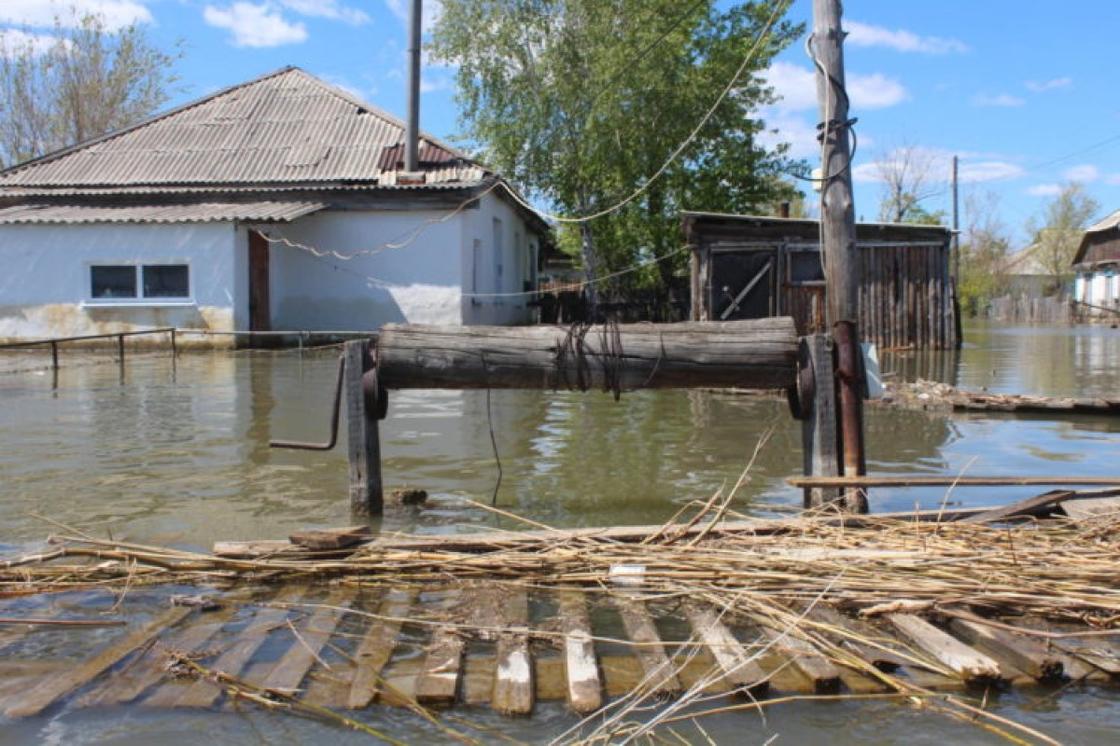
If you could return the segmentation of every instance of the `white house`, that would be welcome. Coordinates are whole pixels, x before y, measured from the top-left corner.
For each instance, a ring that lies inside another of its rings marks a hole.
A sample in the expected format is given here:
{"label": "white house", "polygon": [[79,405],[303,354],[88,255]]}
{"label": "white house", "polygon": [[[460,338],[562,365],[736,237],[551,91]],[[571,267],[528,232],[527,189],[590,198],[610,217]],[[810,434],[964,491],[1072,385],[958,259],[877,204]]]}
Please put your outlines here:
{"label": "white house", "polygon": [[388,322],[519,324],[534,319],[526,291],[536,286],[537,256],[551,235],[543,219],[514,200],[501,177],[441,141],[421,136],[419,173],[403,173],[404,123],[299,69],[286,68],[175,109],[140,124],[0,172],[0,340],[101,333],[166,326],[224,331],[305,330],[368,330]]}
{"label": "white house", "polygon": [[1117,210],[1087,229],[1073,261],[1076,274],[1074,286],[1074,298],[1080,305],[1085,316],[1107,315],[1109,319],[1115,319],[1115,312],[1120,310],[1120,210]]}

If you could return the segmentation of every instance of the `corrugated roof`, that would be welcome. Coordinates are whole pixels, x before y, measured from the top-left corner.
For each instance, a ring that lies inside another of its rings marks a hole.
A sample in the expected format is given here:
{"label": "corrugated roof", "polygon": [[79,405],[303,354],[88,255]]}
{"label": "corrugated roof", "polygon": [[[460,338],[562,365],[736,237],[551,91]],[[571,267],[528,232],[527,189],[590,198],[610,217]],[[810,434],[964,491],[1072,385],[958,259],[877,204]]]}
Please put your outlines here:
{"label": "corrugated roof", "polygon": [[[337,183],[395,184],[405,125],[390,115],[355,98],[296,67],[285,69],[203,98],[135,126],[0,172],[0,187],[112,187],[178,185],[328,184]],[[423,135],[420,166],[427,174],[425,185],[476,184],[490,173],[455,149]]]}
{"label": "corrugated roof", "polygon": [[162,205],[101,206],[76,205],[21,205],[0,209],[0,225],[23,224],[145,223],[218,222],[239,220],[254,221],[287,222],[325,208],[324,203],[300,201],[285,202],[277,201],[260,201],[258,202],[224,203],[214,202]]}
{"label": "corrugated roof", "polygon": [[1087,233],[1099,232],[1120,226],[1120,210],[1117,210],[1096,223],[1090,226],[1086,230]]}

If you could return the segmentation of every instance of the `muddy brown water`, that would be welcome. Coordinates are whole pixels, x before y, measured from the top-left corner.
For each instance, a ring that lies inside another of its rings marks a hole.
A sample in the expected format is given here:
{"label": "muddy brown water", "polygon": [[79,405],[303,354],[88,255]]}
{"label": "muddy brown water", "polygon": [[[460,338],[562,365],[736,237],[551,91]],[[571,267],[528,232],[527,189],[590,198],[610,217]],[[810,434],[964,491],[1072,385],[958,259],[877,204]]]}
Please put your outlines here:
{"label": "muddy brown water", "polygon": [[[219,539],[279,538],[298,528],[348,524],[345,451],[318,453],[269,450],[269,438],[325,439],[335,361],[334,352],[185,353],[174,365],[165,355],[130,356],[122,381],[117,368],[88,355],[61,370],[55,387],[49,370],[0,374],[0,545],[6,555],[36,546],[59,527],[48,519],[95,534],[202,549]],[[783,482],[801,469],[800,434],[783,401],[709,392],[643,392],[624,395],[619,403],[603,393],[493,392],[448,392],[393,392],[382,434],[385,484],[423,488],[433,495],[425,509],[389,509],[378,525],[384,529],[441,532],[517,526],[462,501],[490,502],[498,475],[489,435],[492,426],[503,473],[496,500],[502,508],[554,526],[658,523],[687,503],[734,483],[763,434],[773,430],[733,508],[747,515],[778,515],[797,510],[801,495]],[[983,415],[954,417],[870,407],[867,412],[868,468],[877,474],[1119,474],[1120,422],[1087,416],[1052,419]],[[1104,328],[1017,328],[972,326],[961,353],[884,355],[884,369],[898,378],[931,377],[967,388],[1033,394],[1120,396],[1120,331]],[[281,742],[327,737],[342,742],[363,738],[328,726],[260,712],[199,714],[64,710],[46,718],[2,725],[0,742],[133,743],[162,741]],[[891,703],[820,703],[774,708],[765,715],[734,715],[704,720],[704,728],[718,742],[815,742],[825,740],[923,743],[993,739],[976,728]],[[1120,697],[1098,688],[1062,694],[1025,691],[1004,694],[993,703],[997,710],[1070,742],[1111,743],[1120,720]],[[883,490],[871,494],[873,511],[956,505],[994,504],[1038,493],[1038,488]],[[573,721],[560,706],[543,705],[531,721],[506,721],[479,710],[470,715],[516,739],[538,741],[565,730]],[[441,738],[408,713],[370,710],[368,718],[409,742]]]}

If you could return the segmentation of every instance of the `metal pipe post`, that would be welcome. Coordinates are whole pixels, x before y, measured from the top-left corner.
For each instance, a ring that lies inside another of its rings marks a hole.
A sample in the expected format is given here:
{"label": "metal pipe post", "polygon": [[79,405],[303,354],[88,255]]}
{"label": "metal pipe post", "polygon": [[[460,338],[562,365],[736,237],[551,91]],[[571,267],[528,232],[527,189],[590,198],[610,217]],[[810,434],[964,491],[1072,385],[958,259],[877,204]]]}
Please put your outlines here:
{"label": "metal pipe post", "polygon": [[408,52],[409,56],[408,111],[404,171],[415,172],[419,169],[419,119],[420,97],[422,0],[412,0],[411,10],[409,44]]}

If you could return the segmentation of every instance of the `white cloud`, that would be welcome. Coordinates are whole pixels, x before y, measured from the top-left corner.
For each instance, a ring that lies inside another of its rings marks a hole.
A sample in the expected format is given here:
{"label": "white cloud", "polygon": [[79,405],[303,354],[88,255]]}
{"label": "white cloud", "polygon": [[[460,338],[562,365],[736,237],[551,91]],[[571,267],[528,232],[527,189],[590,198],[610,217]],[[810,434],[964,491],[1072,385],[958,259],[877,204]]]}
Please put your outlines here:
{"label": "white cloud", "polygon": [[425,76],[422,74],[421,78],[420,91],[423,93],[428,93],[451,90],[454,88],[453,81],[445,76]]}
{"label": "white cloud", "polygon": [[974,105],[984,107],[1017,107],[1021,106],[1025,103],[1024,99],[1005,93],[995,95],[983,94],[977,94],[972,100]]}
{"label": "white cloud", "polygon": [[930,36],[921,36],[909,31],[899,29],[895,30],[855,21],[846,21],[843,26],[848,33],[846,44],[858,47],[885,47],[899,52],[908,53],[914,52],[931,54],[962,53],[968,51],[968,46],[959,40]]}
{"label": "white cloud", "polygon": [[1093,182],[1100,178],[1100,174],[1099,170],[1096,166],[1089,164],[1082,164],[1067,169],[1064,173],[1064,178],[1069,181],[1084,183]]}
{"label": "white cloud", "polygon": [[[428,33],[439,17],[442,12],[442,0],[425,0],[422,9],[422,33]],[[393,14],[405,24],[410,20],[411,4],[405,0],[385,0],[386,5]]]}
{"label": "white cloud", "polygon": [[879,73],[868,75],[862,75],[854,74],[848,77],[846,82],[853,109],[857,111],[861,109],[873,109],[888,108],[908,99],[909,95],[904,86],[898,81]]}
{"label": "white cloud", "polygon": [[42,54],[57,42],[57,38],[49,34],[42,34],[30,33],[16,29],[1,29],[0,34],[0,56],[13,56],[30,48],[35,55]]}
{"label": "white cloud", "polygon": [[248,2],[236,2],[225,10],[207,4],[204,10],[204,19],[209,25],[230,31],[233,38],[233,45],[241,47],[272,47],[286,44],[303,42],[307,37],[307,31],[302,23],[290,23],[274,8],[264,4],[255,4]]}
{"label": "white cloud", "polygon": [[1029,195],[1036,196],[1056,196],[1060,194],[1062,190],[1062,185],[1055,183],[1048,183],[1046,184],[1038,184],[1030,187],[1026,190]]}
{"label": "white cloud", "polygon": [[56,20],[63,25],[73,25],[85,15],[99,15],[108,29],[115,30],[136,23],[150,22],[153,18],[143,0],[0,0],[0,22],[35,27],[53,27]]}
{"label": "white cloud", "polygon": [[287,9],[300,15],[344,22],[353,25],[362,25],[370,21],[370,16],[362,10],[343,5],[337,0],[279,0],[280,5]]}
{"label": "white cloud", "polygon": [[[965,154],[957,153],[961,159],[958,171],[958,178],[961,183],[977,183],[1010,180],[1021,177],[1025,172],[1022,167],[1005,159],[986,157],[982,160],[969,160]],[[918,147],[918,160],[931,166],[930,180],[941,180],[947,183],[950,179],[953,151],[938,148]],[[882,181],[878,160],[857,165],[853,170],[853,180],[869,184]],[[978,157],[983,154],[971,154]]]}
{"label": "white cloud", "polygon": [[[814,72],[808,68],[785,62],[776,62],[763,73],[764,80],[782,98],[773,107],[784,112],[815,110],[818,106]],[[897,104],[909,98],[908,92],[900,82],[880,73],[867,75],[850,74],[846,81],[853,110],[886,108]]]}
{"label": "white cloud", "polygon": [[1120,186],[1120,173],[1109,174],[1105,179],[1105,183],[1109,185],[1116,186]]}
{"label": "white cloud", "polygon": [[1025,81],[1026,88],[1037,93],[1050,91],[1068,87],[1073,83],[1072,78],[1068,77],[1061,77],[1042,81]]}

